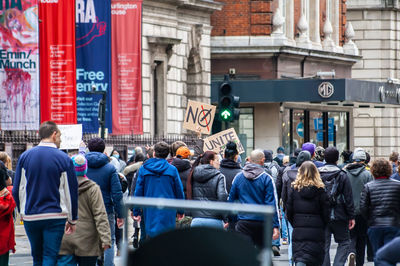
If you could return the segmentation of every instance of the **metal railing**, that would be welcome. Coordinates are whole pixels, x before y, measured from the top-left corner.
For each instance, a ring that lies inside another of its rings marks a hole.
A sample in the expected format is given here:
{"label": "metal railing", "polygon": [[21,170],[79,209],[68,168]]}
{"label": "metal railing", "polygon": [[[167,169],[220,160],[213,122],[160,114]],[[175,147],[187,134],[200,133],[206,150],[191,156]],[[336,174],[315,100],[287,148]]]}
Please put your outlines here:
{"label": "metal railing", "polygon": [[[261,266],[268,266],[272,265],[272,253],[271,249],[272,245],[272,221],[275,211],[272,206],[248,204],[217,202],[212,202],[189,200],[168,199],[160,198],[134,197],[130,197],[124,200],[125,212],[125,216],[128,217],[128,210],[132,208],[144,208],[155,207],[158,209],[188,210],[193,211],[199,210],[208,211],[224,214],[236,214],[240,213],[257,214],[265,217],[264,221],[264,247],[262,251],[262,256]],[[128,265],[127,262],[129,246],[128,243],[128,223],[126,219],[124,226],[123,251],[124,265]]]}

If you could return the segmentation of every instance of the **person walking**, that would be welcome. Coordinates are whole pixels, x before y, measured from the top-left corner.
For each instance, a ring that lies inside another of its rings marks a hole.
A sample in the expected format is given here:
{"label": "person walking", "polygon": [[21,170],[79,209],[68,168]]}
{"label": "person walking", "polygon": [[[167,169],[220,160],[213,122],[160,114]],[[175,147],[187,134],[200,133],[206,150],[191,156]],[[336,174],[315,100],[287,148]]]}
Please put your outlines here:
{"label": "person walking", "polygon": [[320,175],[314,163],[310,161],[306,161],[299,168],[296,180],[292,183],[288,197],[286,208],[287,217],[293,228],[293,248],[293,259],[296,265],[322,265],[325,255],[325,228],[329,221],[329,203],[327,195],[324,189],[325,186],[320,177]]}
{"label": "person walking", "polygon": [[349,254],[350,244],[350,239],[349,230],[353,229],[355,224],[354,215],[354,204],[351,185],[346,173],[337,166],[337,163],[339,159],[339,151],[334,147],[327,147],[324,154],[326,163],[325,166],[318,168],[322,181],[324,182],[330,203],[330,214],[329,216],[330,220],[326,229],[325,244],[325,259],[323,265],[331,265],[329,252],[331,244],[331,237],[333,234],[335,241],[338,245],[333,264],[335,266],[344,265]]}
{"label": "person walking", "polygon": [[311,155],[312,160],[316,166],[318,168],[323,166],[324,164],[323,162],[316,160],[315,156],[317,155],[315,153],[316,147],[315,143],[307,142],[302,145],[302,150],[305,151],[305,150],[309,152]]}
{"label": "person walking", "polygon": [[[145,197],[161,198],[184,199],[183,187],[177,169],[166,160],[170,151],[170,148],[168,144],[164,142],[159,142],[154,145],[154,149],[153,158],[146,160],[138,172],[138,176],[134,196]],[[154,237],[164,232],[175,228],[176,221],[175,217],[178,216],[178,220],[184,219],[184,214],[173,210],[162,210],[145,208],[142,215],[140,208],[135,208],[133,211],[132,218],[139,223],[141,220],[141,216],[144,215],[146,235],[149,237]]]}
{"label": "person walking", "polygon": [[[191,171],[188,177],[187,184],[187,195],[189,200],[212,201],[220,201],[225,202],[228,196],[225,183],[225,177],[219,170],[220,163],[217,154],[212,151],[206,151],[203,155],[199,156],[194,163]],[[223,229],[224,225],[223,220],[223,216],[212,212],[199,210],[191,212],[193,219],[190,227],[211,227]]]}
{"label": "person walking", "polygon": [[107,213],[105,208],[101,191],[99,186],[93,181],[87,178],[87,161],[83,155],[77,155],[72,158],[78,180],[78,191],[79,195],[78,202],[78,213],[79,219],[76,225],[76,232],[72,235],[64,235],[59,253],[58,266],[70,266],[75,265],[96,266],[97,257],[102,255],[103,251],[109,249],[111,245],[111,233]]}
{"label": "person walking", "polygon": [[[241,173],[236,176],[233,182],[228,201],[231,202],[239,201],[240,203],[244,203],[264,205],[268,205],[275,208],[275,213],[273,217],[273,240],[279,238],[279,231],[278,210],[273,179],[265,172],[264,167],[265,156],[263,150],[253,150],[250,155],[249,162],[244,167]],[[263,228],[264,218],[259,216],[248,214],[239,214],[236,226],[236,231],[248,237],[257,247],[262,248],[264,244],[263,241]]]}
{"label": "person walking", "polygon": [[226,183],[226,188],[229,195],[230,189],[231,189],[233,180],[236,175],[241,172],[242,168],[240,164],[237,160],[239,156],[239,152],[238,152],[236,143],[235,143],[231,141],[226,144],[226,147],[224,151],[224,158],[221,162],[220,164],[220,168],[221,174],[225,175]]}
{"label": "person walking", "polygon": [[15,235],[13,215],[13,211],[16,206],[16,204],[12,196],[11,191],[12,187],[6,185],[7,172],[7,168],[4,164],[0,162],[0,265],[3,266],[9,265],[9,253],[10,249],[15,254]]}
{"label": "person walking", "polygon": [[392,166],[389,161],[382,159],[376,159],[371,166],[371,172],[375,180],[366,184],[361,195],[360,208],[362,215],[367,219],[369,228],[367,232],[373,249],[374,259],[376,259],[376,254],[379,249],[380,248],[391,241],[395,237],[400,236],[400,182],[390,179],[392,172]]}
{"label": "person walking", "polygon": [[361,148],[355,148],[353,158],[354,162],[347,165],[344,169],[349,179],[351,185],[354,204],[355,214],[355,224],[354,228],[350,232],[351,242],[350,249],[350,253],[348,259],[348,264],[352,266],[354,262],[359,266],[363,266],[365,259],[365,254],[367,234],[367,228],[368,230],[367,222],[361,214],[360,207],[360,202],[361,194],[365,185],[369,182],[373,180],[371,173],[365,169],[366,152]]}
{"label": "person walking", "polygon": [[89,152],[85,156],[88,164],[87,177],[100,186],[104,203],[108,217],[111,235],[111,248],[106,250],[104,253],[104,266],[112,266],[114,263],[115,231],[115,215],[117,215],[117,226],[121,227],[124,222],[121,202],[123,195],[119,177],[116,168],[111,164],[108,156],[104,154],[105,146],[104,140],[100,138],[92,138],[88,143]]}
{"label": "person walking", "polygon": [[12,193],[17,206],[24,222],[24,227],[30,242],[34,265],[55,265],[64,232],[71,235],[75,230],[76,223],[78,218],[78,184],[73,163],[66,153],[59,150],[61,133],[56,124],[50,121],[46,121],[40,125],[39,134],[41,141],[39,145],[25,152],[20,156],[18,161]]}
{"label": "person walking", "polygon": [[176,152],[176,157],[173,158],[171,164],[177,168],[183,187],[185,198],[187,198],[186,186],[189,174],[190,174],[192,166],[189,160],[191,153],[190,155],[190,150],[185,146],[181,146]]}

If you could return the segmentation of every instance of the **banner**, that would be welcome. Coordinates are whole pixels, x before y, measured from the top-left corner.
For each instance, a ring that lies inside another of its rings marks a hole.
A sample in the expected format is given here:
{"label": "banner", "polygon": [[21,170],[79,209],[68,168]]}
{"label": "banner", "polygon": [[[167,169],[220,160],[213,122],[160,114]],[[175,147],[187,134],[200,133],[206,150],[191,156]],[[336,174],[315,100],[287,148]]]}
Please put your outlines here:
{"label": "banner", "polygon": [[77,120],[76,107],[76,77],[75,44],[75,16],[74,1],[50,0],[40,0],[39,7],[40,29],[40,91],[41,121],[51,120],[59,124],[76,124]]}
{"label": "banner", "polygon": [[37,130],[39,127],[39,76],[38,17],[38,0],[21,0],[7,1],[0,0],[0,103],[0,129],[5,130]]}
{"label": "banner", "polygon": [[142,13],[142,1],[138,0],[132,1],[112,0],[111,10],[112,14],[112,92],[113,120],[113,134],[143,134],[142,113],[141,51],[141,43],[142,35],[141,31]]}
{"label": "banner", "polygon": [[216,111],[216,106],[211,105],[203,103],[190,100],[189,99],[184,121],[183,128],[188,129],[194,131],[198,131],[200,128],[200,132],[204,134],[210,134],[212,127]]}
{"label": "banner", "polygon": [[224,155],[224,151],[227,143],[230,141],[232,141],[236,143],[239,154],[240,154],[244,153],[244,149],[234,129],[235,128],[231,128],[229,129],[228,129],[208,137],[208,138],[204,139],[204,145],[203,150],[206,151],[213,151],[220,154],[222,156]]}
{"label": "banner", "polygon": [[102,94],[89,94],[93,91],[102,92],[106,93],[106,126],[110,134],[112,130],[111,125],[112,116],[111,112],[111,36],[110,31],[111,17],[110,0],[75,0],[76,4],[76,45],[77,67],[76,77],[77,89],[77,103],[78,123],[83,124],[83,133],[97,133],[99,129],[98,114],[98,108],[99,102],[102,97]]}

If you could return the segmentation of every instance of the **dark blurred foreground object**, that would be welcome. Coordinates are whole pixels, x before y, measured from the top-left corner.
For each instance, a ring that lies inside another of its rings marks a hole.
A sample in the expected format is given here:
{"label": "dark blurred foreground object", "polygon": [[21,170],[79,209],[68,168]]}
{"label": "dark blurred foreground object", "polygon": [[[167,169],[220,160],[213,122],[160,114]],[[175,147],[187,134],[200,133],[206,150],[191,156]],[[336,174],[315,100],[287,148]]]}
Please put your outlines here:
{"label": "dark blurred foreground object", "polygon": [[256,260],[260,253],[247,239],[237,233],[211,228],[198,227],[171,231],[162,234],[148,240],[141,245],[139,249],[133,251],[129,251],[128,260],[128,265],[141,266],[185,266],[189,265],[194,266],[200,265],[215,266],[225,265],[236,266],[260,266],[260,261]]}

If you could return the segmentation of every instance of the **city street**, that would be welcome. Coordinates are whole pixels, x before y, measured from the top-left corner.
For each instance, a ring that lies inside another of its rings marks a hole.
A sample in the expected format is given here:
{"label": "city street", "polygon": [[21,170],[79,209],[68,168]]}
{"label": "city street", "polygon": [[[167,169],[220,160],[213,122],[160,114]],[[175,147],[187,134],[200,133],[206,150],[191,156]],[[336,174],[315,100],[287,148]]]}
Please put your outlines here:
{"label": "city street", "polygon": [[[16,225],[16,242],[17,244],[16,249],[16,253],[10,255],[10,266],[13,265],[19,266],[20,265],[33,265],[32,261],[32,257],[30,255],[30,247],[28,239],[25,233],[23,225]],[[281,245],[281,257],[274,257],[273,261],[275,266],[281,266],[288,265],[288,245]],[[331,258],[332,262],[335,254],[336,246],[335,242],[331,247],[331,252],[330,250]],[[115,260],[115,266],[121,265],[120,258],[116,257]],[[372,266],[374,263],[370,262],[363,265]]]}

